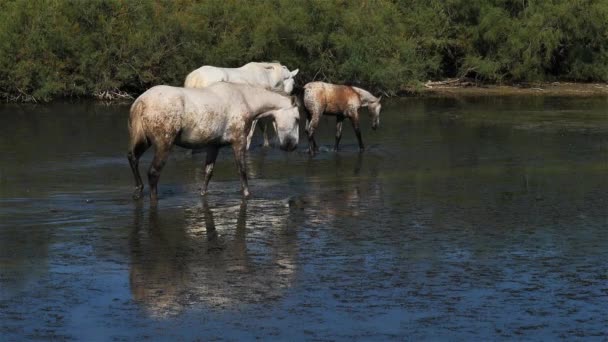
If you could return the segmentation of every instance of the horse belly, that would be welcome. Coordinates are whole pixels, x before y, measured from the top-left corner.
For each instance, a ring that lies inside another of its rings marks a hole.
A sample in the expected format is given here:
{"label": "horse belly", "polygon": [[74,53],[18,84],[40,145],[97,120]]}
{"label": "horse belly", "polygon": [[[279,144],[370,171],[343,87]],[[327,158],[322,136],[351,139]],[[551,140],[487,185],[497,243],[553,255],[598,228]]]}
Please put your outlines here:
{"label": "horse belly", "polygon": [[346,106],[344,106],[339,103],[328,102],[326,106],[324,113],[324,115],[329,115],[331,116],[340,115],[344,113],[346,109]]}
{"label": "horse belly", "polygon": [[334,86],[327,89],[325,95],[325,99],[327,102],[326,109],[326,113],[330,113],[334,115],[344,114],[349,108],[353,107],[355,100],[356,95],[353,91],[346,87],[340,86]]}
{"label": "horse belly", "polygon": [[224,133],[225,128],[221,125],[211,122],[199,124],[183,128],[176,140],[176,145],[187,148],[198,148],[210,145],[226,145],[230,143],[224,139]]}
{"label": "horse belly", "polygon": [[202,148],[208,146],[222,146],[230,144],[226,142],[220,137],[218,138],[198,139],[194,139],[191,137],[184,137],[180,135],[175,141],[175,145],[185,148],[191,149],[195,149]]}

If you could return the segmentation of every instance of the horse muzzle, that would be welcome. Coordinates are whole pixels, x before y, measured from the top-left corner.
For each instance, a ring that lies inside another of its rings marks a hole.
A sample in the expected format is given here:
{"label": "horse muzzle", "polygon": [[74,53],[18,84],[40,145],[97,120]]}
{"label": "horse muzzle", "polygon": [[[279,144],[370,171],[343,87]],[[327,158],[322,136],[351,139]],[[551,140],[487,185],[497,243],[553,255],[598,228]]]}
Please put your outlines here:
{"label": "horse muzzle", "polygon": [[281,149],[289,152],[295,150],[297,147],[297,142],[292,139],[288,139],[284,141],[283,142],[280,146]]}

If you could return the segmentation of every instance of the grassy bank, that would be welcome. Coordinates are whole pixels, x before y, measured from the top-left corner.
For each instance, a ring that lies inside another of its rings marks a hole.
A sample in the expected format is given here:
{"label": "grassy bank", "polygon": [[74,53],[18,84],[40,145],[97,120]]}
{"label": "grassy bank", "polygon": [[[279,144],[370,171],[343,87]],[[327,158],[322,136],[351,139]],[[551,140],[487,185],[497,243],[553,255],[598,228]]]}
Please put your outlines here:
{"label": "grassy bank", "polygon": [[359,85],[377,92],[396,94],[423,89],[426,79],[439,80],[451,77],[467,77],[475,79],[478,84],[499,84],[569,82],[608,82],[608,2],[599,0],[564,0],[542,1],[500,0],[404,0],[386,1],[300,0],[215,0],[135,1],[113,0],[5,0],[0,3],[0,98],[6,101],[47,101],[63,97],[119,98],[138,94],[156,84],[181,85],[188,72],[205,64],[235,67],[250,61],[279,61],[291,68],[300,68],[299,83],[318,80]]}
{"label": "grassy bank", "polygon": [[608,96],[608,84],[604,83],[582,83],[560,82],[551,82],[549,83],[544,83],[509,85],[511,86],[490,84],[477,86],[471,85],[442,85],[430,87],[415,87],[410,90],[410,94],[417,96],[431,96],[450,97],[473,96],[546,96],[579,97]]}

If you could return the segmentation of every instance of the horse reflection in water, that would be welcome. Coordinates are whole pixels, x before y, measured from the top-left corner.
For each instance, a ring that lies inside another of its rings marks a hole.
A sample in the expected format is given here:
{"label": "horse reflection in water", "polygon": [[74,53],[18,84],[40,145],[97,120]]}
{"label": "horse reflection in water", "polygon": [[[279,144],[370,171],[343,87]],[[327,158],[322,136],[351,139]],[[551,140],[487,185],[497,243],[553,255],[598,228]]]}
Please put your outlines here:
{"label": "horse reflection in water", "polygon": [[[185,211],[176,209],[178,217],[164,212],[160,215],[157,209],[151,208],[147,223],[140,207],[136,209],[134,230],[131,239],[132,263],[130,271],[130,284],[134,300],[142,305],[151,316],[161,318],[178,314],[190,307],[205,306],[218,309],[230,309],[243,305],[266,302],[281,298],[286,288],[290,287],[294,280],[296,268],[296,235],[288,229],[291,220],[289,210],[284,204],[266,203],[262,201],[242,201],[240,205],[211,209],[207,201],[203,199],[202,206]],[[247,231],[248,209],[256,213],[250,220],[250,224],[257,227]]]}
{"label": "horse reflection in water", "polygon": [[306,219],[310,224],[333,227],[338,223],[343,223],[367,215],[376,213],[384,207],[383,199],[384,195],[382,184],[379,180],[376,162],[363,163],[365,157],[361,154],[357,154],[356,159],[346,158],[336,154],[332,168],[336,169],[337,177],[332,179],[317,176],[317,166],[313,159],[307,167],[307,179],[306,192],[299,196],[292,199],[289,205],[306,210]]}

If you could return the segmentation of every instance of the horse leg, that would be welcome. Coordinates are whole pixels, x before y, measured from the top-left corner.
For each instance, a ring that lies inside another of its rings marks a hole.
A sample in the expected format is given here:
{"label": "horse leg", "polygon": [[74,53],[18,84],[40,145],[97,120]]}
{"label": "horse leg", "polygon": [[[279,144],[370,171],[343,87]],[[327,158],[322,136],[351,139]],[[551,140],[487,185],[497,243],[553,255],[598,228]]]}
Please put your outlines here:
{"label": "horse leg", "polygon": [[248,182],[247,177],[245,155],[245,143],[234,143],[233,146],[234,155],[236,164],[240,178],[241,182],[242,193],[245,198],[249,198],[250,194],[248,187]]}
{"label": "horse leg", "polygon": [[360,152],[364,151],[364,145],[362,141],[360,128],[359,123],[359,119],[358,115],[354,115],[350,117],[352,125],[357,137],[359,146]]}
{"label": "horse leg", "polygon": [[134,143],[130,149],[127,156],[129,161],[130,166],[134,177],[135,183],[135,188],[133,194],[133,199],[140,199],[143,191],[143,182],[138,168],[139,164],[139,159],[144,152],[149,148],[149,146],[146,141],[139,141],[141,142]]}
{"label": "horse leg", "polygon": [[339,143],[341,139],[342,133],[343,122],[345,118],[343,115],[338,115],[336,118],[336,129],[335,142],[334,151],[338,152],[339,148]]}
{"label": "horse leg", "polygon": [[151,202],[156,202],[158,198],[157,193],[157,186],[161,171],[165,164],[168,156],[171,149],[171,145],[166,146],[155,146],[155,155],[148,171],[148,178],[150,189],[150,198]]}
{"label": "horse leg", "polygon": [[310,111],[306,108],[305,109],[306,119],[305,130],[308,140],[309,144],[309,148],[308,149],[310,154],[313,154],[312,147],[311,148],[312,145],[310,137],[310,133],[311,121],[312,116]]}
{"label": "horse leg", "polygon": [[[269,128],[270,126],[268,122],[264,122],[260,127],[262,129],[264,140],[264,147],[269,147],[270,145],[270,133]],[[276,121],[272,120],[271,122],[274,129],[275,133],[278,132]]]}
{"label": "horse leg", "polygon": [[268,124],[267,122],[263,122],[260,124],[260,128],[262,132],[264,141],[263,143],[263,147],[267,147],[266,148],[270,146],[268,134]]}
{"label": "horse leg", "polygon": [[249,150],[253,135],[254,134],[256,125],[258,120],[253,120],[250,130],[248,134],[247,139],[246,149]]}
{"label": "horse leg", "polygon": [[318,126],[320,114],[312,113],[312,117],[308,120],[307,127],[306,131],[307,133],[309,144],[309,152],[312,156],[316,152],[318,152],[318,147],[314,138],[314,132]]}
{"label": "horse leg", "polygon": [[319,151],[318,146],[316,142],[314,137],[314,133],[310,133],[308,134],[309,148],[309,153],[312,155]]}
{"label": "horse leg", "polygon": [[219,147],[209,147],[207,153],[204,172],[204,182],[203,186],[201,190],[201,195],[206,195],[207,193],[208,184],[211,178],[215,162],[219,151]]}
{"label": "horse leg", "polygon": [[275,134],[277,137],[278,139],[278,129],[277,124],[275,120],[273,120],[271,121],[272,125],[272,126],[274,130]]}

